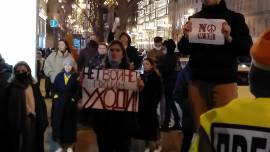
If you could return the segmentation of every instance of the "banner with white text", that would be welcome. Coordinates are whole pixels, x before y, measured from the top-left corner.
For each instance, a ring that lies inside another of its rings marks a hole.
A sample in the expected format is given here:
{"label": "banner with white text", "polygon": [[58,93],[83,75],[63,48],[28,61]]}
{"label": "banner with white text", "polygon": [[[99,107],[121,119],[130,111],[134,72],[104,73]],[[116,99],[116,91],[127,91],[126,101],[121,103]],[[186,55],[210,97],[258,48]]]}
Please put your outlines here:
{"label": "banner with white text", "polygon": [[139,92],[137,86],[137,72],[129,70],[119,69],[101,69],[103,70],[84,68],[84,77],[82,85],[83,87],[83,94],[82,103],[84,108],[88,108],[106,110],[125,111],[134,112],[138,112]]}

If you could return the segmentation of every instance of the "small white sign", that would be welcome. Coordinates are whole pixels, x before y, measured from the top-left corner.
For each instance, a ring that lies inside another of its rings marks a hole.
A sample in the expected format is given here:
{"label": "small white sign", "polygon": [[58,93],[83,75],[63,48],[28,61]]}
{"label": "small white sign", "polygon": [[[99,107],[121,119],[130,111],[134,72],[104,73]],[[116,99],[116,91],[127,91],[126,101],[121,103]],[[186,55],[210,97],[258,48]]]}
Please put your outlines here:
{"label": "small white sign", "polygon": [[189,42],[192,43],[210,44],[217,45],[223,45],[225,44],[225,40],[224,36],[222,32],[222,24],[226,22],[225,20],[221,19],[207,19],[195,18],[191,18],[192,27],[192,31],[189,35]]}

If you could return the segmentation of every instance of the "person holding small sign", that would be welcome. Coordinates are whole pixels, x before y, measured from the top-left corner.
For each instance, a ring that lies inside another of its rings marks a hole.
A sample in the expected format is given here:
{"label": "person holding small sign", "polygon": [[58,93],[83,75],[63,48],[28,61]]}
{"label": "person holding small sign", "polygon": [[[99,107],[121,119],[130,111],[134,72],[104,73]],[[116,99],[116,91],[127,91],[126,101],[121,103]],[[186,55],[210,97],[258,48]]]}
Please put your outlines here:
{"label": "person holding small sign", "polygon": [[237,98],[237,86],[236,82],[237,78],[237,58],[240,56],[249,56],[249,50],[252,44],[252,40],[250,36],[248,27],[247,26],[243,15],[232,11],[228,9],[224,0],[203,0],[202,10],[189,18],[189,21],[185,24],[183,29],[184,35],[178,44],[178,48],[182,53],[190,55],[191,81],[189,85],[189,98],[192,106],[196,128],[199,129],[199,119],[201,114],[215,107],[220,107],[225,105],[233,99]]}
{"label": "person holding small sign", "polygon": [[269,122],[270,117],[269,113],[270,109],[270,54],[270,29],[269,29],[261,35],[251,49],[252,62],[249,74],[250,91],[255,97],[255,99],[241,98],[234,100],[227,105],[221,108],[216,108],[202,115],[200,120],[201,124],[200,132],[192,146],[191,152],[218,152],[227,151],[225,152],[244,151],[248,152],[257,151],[269,151],[270,143],[270,120]]}

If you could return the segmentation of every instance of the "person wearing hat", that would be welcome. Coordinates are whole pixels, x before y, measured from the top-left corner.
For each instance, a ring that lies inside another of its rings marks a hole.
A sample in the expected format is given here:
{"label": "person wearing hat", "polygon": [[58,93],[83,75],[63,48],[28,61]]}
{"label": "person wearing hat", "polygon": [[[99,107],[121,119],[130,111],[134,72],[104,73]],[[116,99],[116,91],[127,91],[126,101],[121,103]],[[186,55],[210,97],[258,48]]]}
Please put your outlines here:
{"label": "person wearing hat", "polygon": [[265,32],[253,46],[251,49],[252,63],[249,74],[250,90],[255,97],[255,99],[238,99],[234,100],[223,108],[214,109],[202,115],[200,119],[201,127],[199,142],[198,140],[199,145],[195,146],[191,151],[211,152],[220,151],[232,152],[241,150],[242,151],[250,152],[254,151],[269,151],[270,143],[270,117],[269,113],[270,109],[270,42],[270,29]]}
{"label": "person wearing hat", "polygon": [[[71,60],[75,61],[70,52],[67,41],[66,41],[62,39],[58,41],[58,50],[51,53],[46,59],[44,63],[44,69],[43,67],[44,73],[45,75],[50,78],[50,85],[48,86],[52,87],[56,77],[58,73],[60,73],[63,68],[63,61],[67,58],[71,59]],[[77,70],[77,64],[75,64],[74,69]],[[48,96],[46,97],[51,97],[51,95],[47,94],[48,92],[45,94]]]}
{"label": "person wearing hat", "polygon": [[63,64],[64,70],[57,75],[54,82],[53,93],[53,97],[52,118],[53,140],[59,143],[60,147],[55,151],[58,152],[66,151],[69,152],[73,152],[73,145],[76,141],[76,137],[77,113],[77,103],[81,97],[81,93],[80,86],[77,80],[78,76],[75,72],[75,63],[73,59],[65,58]]}
{"label": "person wearing hat", "polygon": [[237,66],[238,68],[237,58],[243,56],[249,57],[249,52],[252,42],[248,27],[245,22],[245,18],[242,14],[232,11],[227,8],[225,0],[203,0],[202,10],[190,17],[190,19],[220,19],[225,21],[222,23],[221,32],[224,38],[225,43],[221,45],[198,43],[193,43],[189,41],[189,35],[192,31],[192,20],[189,20],[183,28],[184,35],[178,44],[178,48],[180,52],[186,55],[190,55],[189,61],[191,77],[188,89],[189,99],[192,109],[196,130],[200,129],[199,128],[200,115],[213,108],[221,107],[227,104],[232,100],[238,97],[237,78]]}

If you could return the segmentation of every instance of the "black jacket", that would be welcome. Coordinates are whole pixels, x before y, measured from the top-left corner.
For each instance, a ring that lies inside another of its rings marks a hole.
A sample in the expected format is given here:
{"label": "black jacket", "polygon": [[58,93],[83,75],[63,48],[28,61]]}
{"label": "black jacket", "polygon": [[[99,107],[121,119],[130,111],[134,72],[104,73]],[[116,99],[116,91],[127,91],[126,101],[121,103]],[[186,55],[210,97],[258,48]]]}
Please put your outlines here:
{"label": "black jacket", "polygon": [[[99,136],[106,136],[112,138],[118,137],[116,138],[118,139],[126,139],[131,138],[131,136],[137,131],[138,125],[137,127],[136,114],[133,112],[118,111],[108,110],[104,110],[92,109],[94,117],[93,120],[93,126],[94,130],[98,137]],[[128,69],[128,65],[125,64],[127,63],[121,63],[119,69]],[[105,68],[110,68],[110,64],[106,64]]]}
{"label": "black jacket", "polygon": [[[19,148],[20,146],[18,145],[21,137],[20,136],[22,133],[25,125],[26,113],[25,94],[24,89],[25,91],[25,87],[19,83],[15,81],[13,82],[12,82],[8,88],[9,97],[8,100],[8,123],[9,145],[9,151],[12,152],[19,152]],[[37,149],[36,152],[44,152],[44,133],[47,126],[48,125],[47,112],[45,103],[40,91],[39,87],[36,83],[32,85],[35,102],[35,110],[36,114],[35,125],[35,133],[36,138],[33,142]]]}
{"label": "black jacket", "polygon": [[87,67],[89,63],[89,59],[90,61],[97,53],[98,47],[98,43],[95,41],[91,40],[87,45],[87,47],[80,52],[79,57],[77,61],[78,67],[80,72],[86,65]]}
{"label": "black jacket", "polygon": [[96,54],[96,56],[92,58],[89,62],[89,68],[92,69],[103,69],[105,66],[106,55],[102,55]]}
{"label": "black jacket", "polygon": [[[129,44],[127,48],[126,49],[127,54],[129,62],[131,63],[132,62],[134,63],[135,69],[139,69],[141,65],[141,60],[139,56],[139,53],[136,48],[130,45],[131,42],[129,42]],[[108,41],[107,39],[108,43],[109,43],[114,40],[114,34],[116,33],[110,32],[108,36]],[[130,38],[129,39],[130,41]]]}
{"label": "black jacket", "polygon": [[249,51],[252,44],[252,40],[249,34],[249,30],[245,22],[244,16],[240,14],[227,9],[226,4],[224,0],[222,0],[219,5],[213,6],[205,6],[204,4],[202,10],[189,18],[196,18],[219,19],[225,19],[231,27],[232,43],[226,42],[225,41],[225,45],[194,44],[190,44],[188,40],[184,37],[179,41],[178,48],[182,53],[191,55],[190,56],[191,80],[199,80],[219,84],[236,82],[237,76],[237,57],[242,56],[249,56]]}
{"label": "black jacket", "polygon": [[72,73],[67,85],[65,85],[64,80],[64,72],[61,72],[56,76],[54,84],[54,95],[57,94],[59,98],[54,99],[53,103],[52,112],[52,121],[53,135],[53,139],[61,144],[71,144],[76,141],[76,134],[77,128],[76,130],[77,120],[77,102],[81,97],[81,90],[79,85],[77,81],[77,74],[73,73]]}
{"label": "black jacket", "polygon": [[168,82],[173,82],[174,84],[176,77],[177,73],[176,71],[177,59],[175,54],[174,51],[176,47],[175,42],[173,40],[169,40],[164,43],[167,49],[167,53],[163,56],[161,57],[159,69],[162,75],[163,80],[165,83]]}
{"label": "black jacket", "polygon": [[158,104],[160,101],[162,93],[162,86],[160,76],[159,76],[154,72],[150,72],[143,75],[142,74],[142,79],[144,82],[145,86],[142,92],[140,92],[139,110],[137,115],[138,117],[139,131],[136,135],[135,137],[140,139],[157,141],[158,137],[158,129],[159,125],[157,112],[157,108]]}
{"label": "black jacket", "polygon": [[[2,117],[6,112],[7,104],[6,106],[7,102],[7,92],[8,80],[10,77],[12,73],[12,66],[9,65],[5,63],[5,62],[1,57],[0,59],[0,100],[1,98],[0,107],[0,117],[2,118]],[[0,126],[1,127],[5,124],[3,123],[1,123]],[[0,119],[0,120],[4,120],[3,119]]]}
{"label": "black jacket", "polygon": [[7,115],[8,109],[7,111],[8,98],[7,93],[8,82],[7,82],[12,73],[12,66],[9,65],[5,63],[3,59],[0,58],[0,131],[1,137],[0,141],[4,141],[0,143],[0,148],[1,146],[3,151],[8,151],[7,149],[8,147],[7,140],[6,140],[8,136],[7,131],[8,128],[7,123]]}

